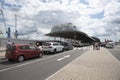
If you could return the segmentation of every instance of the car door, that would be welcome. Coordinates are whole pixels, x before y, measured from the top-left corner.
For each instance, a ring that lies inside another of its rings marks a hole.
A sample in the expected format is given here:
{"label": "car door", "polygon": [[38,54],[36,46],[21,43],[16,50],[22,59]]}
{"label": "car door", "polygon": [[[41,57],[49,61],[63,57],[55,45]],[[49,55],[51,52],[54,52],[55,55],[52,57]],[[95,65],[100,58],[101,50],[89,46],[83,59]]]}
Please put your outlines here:
{"label": "car door", "polygon": [[20,53],[19,55],[24,55],[26,59],[30,58],[31,57],[31,53],[29,47],[29,45],[21,45],[20,47],[19,45]]}
{"label": "car door", "polygon": [[63,47],[59,42],[58,47],[59,45],[59,50],[62,51],[63,49]]}
{"label": "car door", "polygon": [[58,43],[53,43],[53,46],[55,50],[56,48],[57,52],[61,50],[60,49],[58,45]]}
{"label": "car door", "polygon": [[31,57],[32,58],[33,57],[37,57],[39,54],[39,50],[34,46],[28,46],[30,47]]}
{"label": "car door", "polygon": [[62,47],[61,47],[60,43],[56,43],[56,46],[58,51],[62,51]]}

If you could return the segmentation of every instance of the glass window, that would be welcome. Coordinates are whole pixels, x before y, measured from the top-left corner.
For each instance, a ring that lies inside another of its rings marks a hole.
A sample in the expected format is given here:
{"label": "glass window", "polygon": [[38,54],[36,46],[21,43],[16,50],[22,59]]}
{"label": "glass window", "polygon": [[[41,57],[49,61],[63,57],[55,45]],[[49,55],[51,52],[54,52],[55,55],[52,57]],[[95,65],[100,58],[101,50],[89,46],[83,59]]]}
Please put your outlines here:
{"label": "glass window", "polygon": [[52,44],[48,43],[44,43],[41,45],[46,46],[50,46]]}
{"label": "glass window", "polygon": [[16,50],[16,46],[12,45],[13,46],[8,46],[6,50],[8,51],[12,51]]}
{"label": "glass window", "polygon": [[37,47],[31,46],[29,46],[30,50],[35,50],[36,48]]}
{"label": "glass window", "polygon": [[19,45],[19,49],[24,50],[29,50],[30,49],[28,45],[21,45],[20,47]]}
{"label": "glass window", "polygon": [[60,44],[57,43],[53,43],[54,46],[58,46]]}

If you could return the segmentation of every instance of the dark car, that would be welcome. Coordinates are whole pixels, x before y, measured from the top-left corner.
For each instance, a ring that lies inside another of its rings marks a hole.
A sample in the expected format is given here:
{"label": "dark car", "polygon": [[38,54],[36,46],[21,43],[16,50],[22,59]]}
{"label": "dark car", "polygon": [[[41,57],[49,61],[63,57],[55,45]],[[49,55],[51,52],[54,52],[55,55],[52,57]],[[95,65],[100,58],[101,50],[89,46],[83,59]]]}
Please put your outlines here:
{"label": "dark car", "polygon": [[68,42],[62,42],[60,43],[64,46],[64,50],[72,50],[73,48],[73,47],[72,43]]}
{"label": "dark car", "polygon": [[9,61],[16,60],[20,62],[22,62],[26,59],[37,57],[42,57],[42,55],[43,55],[41,50],[36,47],[29,44],[16,44],[14,45],[9,46],[11,47],[7,47],[5,57],[6,55],[6,57]]}

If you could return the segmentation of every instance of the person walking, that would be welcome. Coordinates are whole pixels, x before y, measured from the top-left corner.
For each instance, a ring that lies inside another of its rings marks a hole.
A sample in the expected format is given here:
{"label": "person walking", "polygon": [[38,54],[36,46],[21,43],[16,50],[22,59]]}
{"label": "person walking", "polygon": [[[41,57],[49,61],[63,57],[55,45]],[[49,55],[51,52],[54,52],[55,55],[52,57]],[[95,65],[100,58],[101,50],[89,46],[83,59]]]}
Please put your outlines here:
{"label": "person walking", "polygon": [[96,44],[96,50],[100,50],[100,43],[98,41]]}
{"label": "person walking", "polygon": [[8,42],[7,41],[6,45],[7,50],[12,44],[12,43],[9,39]]}
{"label": "person walking", "polygon": [[93,44],[93,50],[95,50],[95,41]]}

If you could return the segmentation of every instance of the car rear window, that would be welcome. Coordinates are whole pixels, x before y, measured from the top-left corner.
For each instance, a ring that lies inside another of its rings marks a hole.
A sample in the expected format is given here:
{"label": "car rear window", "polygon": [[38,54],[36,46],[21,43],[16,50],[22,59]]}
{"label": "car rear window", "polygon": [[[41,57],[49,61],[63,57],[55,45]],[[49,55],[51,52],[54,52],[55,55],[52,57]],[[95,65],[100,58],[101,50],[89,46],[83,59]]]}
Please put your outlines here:
{"label": "car rear window", "polygon": [[16,46],[13,45],[6,48],[8,49],[5,50],[10,51],[15,51],[16,50]]}
{"label": "car rear window", "polygon": [[62,43],[63,46],[68,46],[68,43]]}

